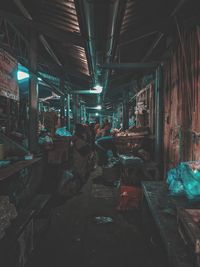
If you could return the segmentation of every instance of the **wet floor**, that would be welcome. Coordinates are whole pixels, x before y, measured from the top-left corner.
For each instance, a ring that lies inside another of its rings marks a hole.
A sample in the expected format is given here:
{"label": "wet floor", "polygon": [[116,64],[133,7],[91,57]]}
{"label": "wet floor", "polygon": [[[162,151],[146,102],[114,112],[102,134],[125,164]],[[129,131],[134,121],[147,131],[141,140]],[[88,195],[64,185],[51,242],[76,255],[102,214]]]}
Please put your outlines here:
{"label": "wet floor", "polygon": [[95,181],[96,174],[94,172],[79,194],[68,200],[62,205],[52,210],[51,225],[46,234],[41,239],[27,267],[79,267],[110,267],[114,266],[119,267],[148,267],[156,267],[156,263],[151,254],[147,245],[143,232],[140,219],[140,212],[133,211],[123,214],[116,210],[117,198],[117,189],[110,186],[106,186],[101,183]]}

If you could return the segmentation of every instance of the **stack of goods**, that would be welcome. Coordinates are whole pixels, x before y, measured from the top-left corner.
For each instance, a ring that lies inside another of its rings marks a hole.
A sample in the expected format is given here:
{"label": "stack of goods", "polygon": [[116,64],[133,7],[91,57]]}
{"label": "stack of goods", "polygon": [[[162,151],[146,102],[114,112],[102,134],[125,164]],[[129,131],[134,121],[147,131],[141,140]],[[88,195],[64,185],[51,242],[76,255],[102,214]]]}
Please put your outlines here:
{"label": "stack of goods", "polygon": [[121,131],[117,133],[116,132],[116,137],[127,136],[145,136],[149,135],[150,132],[149,127],[136,127],[134,126],[125,131]]}
{"label": "stack of goods", "polygon": [[122,154],[126,154],[133,153],[138,151],[138,149],[143,147],[144,139],[146,139],[149,135],[149,128],[147,127],[140,127],[138,128],[134,127],[124,132],[122,132],[116,133],[116,145],[119,153]]}
{"label": "stack of goods", "polygon": [[17,213],[15,207],[12,203],[9,202],[9,197],[7,196],[0,196],[0,239],[4,236],[5,232],[6,229],[10,226],[11,220],[13,220],[17,215]]}

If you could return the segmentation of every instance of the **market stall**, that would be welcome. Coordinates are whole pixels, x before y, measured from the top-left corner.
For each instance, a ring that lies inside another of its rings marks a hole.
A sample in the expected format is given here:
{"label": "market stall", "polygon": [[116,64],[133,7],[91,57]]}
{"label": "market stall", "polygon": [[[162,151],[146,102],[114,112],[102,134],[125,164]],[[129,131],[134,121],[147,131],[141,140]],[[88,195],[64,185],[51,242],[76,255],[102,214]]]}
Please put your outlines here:
{"label": "market stall", "polygon": [[[24,258],[22,245],[23,247],[25,243],[25,236],[27,233],[27,238],[31,238],[32,230],[31,226],[35,215],[39,210],[39,206],[44,204],[48,198],[44,196],[33,209],[29,208],[30,204],[37,195],[43,179],[43,162],[40,153],[33,154],[28,150],[28,118],[27,114],[28,101],[23,96],[23,87],[20,93],[17,77],[18,69],[18,64],[17,60],[3,49],[0,49],[0,236],[1,258],[1,266],[7,266],[3,260],[6,250],[10,251],[10,255],[14,255],[14,247],[19,245],[18,251]],[[19,264],[24,265],[22,257]],[[19,244],[21,241],[21,247]]]}

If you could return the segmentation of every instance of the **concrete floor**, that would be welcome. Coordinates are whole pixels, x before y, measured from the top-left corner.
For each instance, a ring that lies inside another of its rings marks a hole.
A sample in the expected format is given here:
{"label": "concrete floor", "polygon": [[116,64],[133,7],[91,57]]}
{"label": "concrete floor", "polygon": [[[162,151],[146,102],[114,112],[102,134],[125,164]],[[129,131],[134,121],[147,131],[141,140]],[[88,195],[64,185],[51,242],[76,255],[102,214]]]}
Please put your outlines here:
{"label": "concrete floor", "polygon": [[[51,226],[45,236],[41,240],[30,261],[28,267],[110,267],[114,266],[117,267],[156,267],[156,264],[150,252],[144,237],[140,221],[140,214],[137,212],[130,212],[125,216],[116,210],[116,193],[117,189],[109,186],[105,186],[100,183],[95,183],[94,180],[96,173],[94,172],[79,194],[68,200],[61,206],[53,209],[52,214]],[[107,224],[98,224],[93,220],[97,216],[108,216],[113,219],[113,223]]]}

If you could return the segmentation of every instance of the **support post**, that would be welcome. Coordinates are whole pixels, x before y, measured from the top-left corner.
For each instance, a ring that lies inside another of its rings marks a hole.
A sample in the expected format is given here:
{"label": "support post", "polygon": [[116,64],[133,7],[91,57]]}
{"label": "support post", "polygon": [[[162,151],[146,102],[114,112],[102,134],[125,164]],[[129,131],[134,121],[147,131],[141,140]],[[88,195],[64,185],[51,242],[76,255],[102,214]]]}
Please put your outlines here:
{"label": "support post", "polygon": [[79,105],[78,100],[78,95],[73,95],[73,118],[74,126],[77,122],[78,124],[78,110],[79,108],[78,103]]}
{"label": "support post", "polygon": [[122,113],[122,124],[123,130],[124,130],[128,129],[129,125],[129,116],[128,101],[128,91],[124,91],[123,94]]}
{"label": "support post", "polygon": [[101,126],[103,126],[104,120],[103,121],[103,116],[100,112],[99,117],[99,122]]}
{"label": "support post", "polygon": [[38,151],[38,84],[37,77],[35,74],[37,70],[37,38],[38,40],[37,32],[33,29],[31,29],[30,36],[30,41],[29,58],[29,62],[30,68],[33,72],[30,73],[29,86],[29,123],[28,138],[29,148],[30,152],[34,153]]}
{"label": "support post", "polygon": [[79,107],[78,116],[79,118],[78,120],[81,124],[82,111],[82,104],[80,102]]}
{"label": "support post", "polygon": [[87,116],[85,105],[84,106],[84,121],[88,121]]}
{"label": "support post", "polygon": [[162,85],[162,73],[161,66],[160,66],[156,69],[155,74],[155,118],[155,159],[157,163],[158,163],[160,167],[162,163],[162,151],[163,131],[163,91],[161,87]]}
{"label": "support post", "polygon": [[67,94],[67,100],[66,115],[66,122],[67,130],[70,131],[71,130],[70,119],[70,94]]}
{"label": "support post", "polygon": [[[60,117],[61,127],[64,127],[66,125],[65,118],[66,120],[65,113],[66,101],[65,94],[63,95],[61,95],[60,100]],[[65,83],[63,79],[60,79],[60,89],[63,93],[64,91],[65,88],[64,87]]]}

